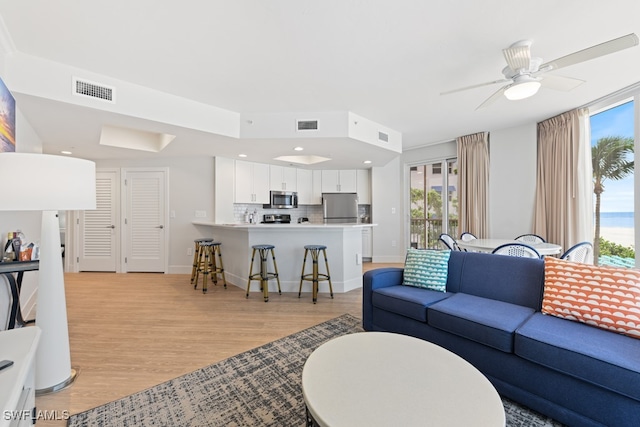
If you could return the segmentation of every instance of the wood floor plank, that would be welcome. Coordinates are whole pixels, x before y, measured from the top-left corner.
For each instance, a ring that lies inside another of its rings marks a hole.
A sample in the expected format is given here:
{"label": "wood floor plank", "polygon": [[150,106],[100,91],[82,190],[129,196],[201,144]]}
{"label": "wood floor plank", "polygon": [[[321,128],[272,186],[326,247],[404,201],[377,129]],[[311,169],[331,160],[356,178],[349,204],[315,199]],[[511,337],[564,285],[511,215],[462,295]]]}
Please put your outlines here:
{"label": "wood floor plank", "polygon": [[[346,313],[361,317],[362,291],[358,289],[329,297],[328,293],[319,293],[317,304],[313,305],[309,284],[299,299],[296,293],[271,293],[269,303],[264,303],[261,293],[255,291],[246,299],[242,289],[231,285],[225,288],[211,284],[207,295],[189,285],[189,275],[173,275],[142,273],[117,274],[113,273],[67,273],[65,279],[72,365],[79,368],[79,375],[73,386],[54,394],[37,397],[36,402],[40,415],[50,419],[38,419],[37,426],[65,426],[64,411],[74,414],[139,391]],[[377,264],[365,263],[362,271],[401,264]]]}

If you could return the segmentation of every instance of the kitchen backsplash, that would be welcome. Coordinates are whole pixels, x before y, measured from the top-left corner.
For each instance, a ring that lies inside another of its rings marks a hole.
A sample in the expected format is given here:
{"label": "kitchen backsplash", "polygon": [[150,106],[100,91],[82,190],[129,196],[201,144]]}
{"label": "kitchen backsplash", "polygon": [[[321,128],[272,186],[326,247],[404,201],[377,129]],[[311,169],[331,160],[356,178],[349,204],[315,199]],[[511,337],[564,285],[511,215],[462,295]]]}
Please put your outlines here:
{"label": "kitchen backsplash", "polygon": [[[298,223],[298,218],[307,217],[311,223],[323,223],[323,211],[321,205],[301,205],[297,208],[287,209],[264,209],[261,204],[234,204],[234,218],[237,223],[241,223],[245,222],[245,212],[254,213],[257,217],[256,222],[261,223],[264,214],[291,214],[291,223]],[[370,205],[359,205],[358,210],[358,214],[360,218],[370,218]]]}

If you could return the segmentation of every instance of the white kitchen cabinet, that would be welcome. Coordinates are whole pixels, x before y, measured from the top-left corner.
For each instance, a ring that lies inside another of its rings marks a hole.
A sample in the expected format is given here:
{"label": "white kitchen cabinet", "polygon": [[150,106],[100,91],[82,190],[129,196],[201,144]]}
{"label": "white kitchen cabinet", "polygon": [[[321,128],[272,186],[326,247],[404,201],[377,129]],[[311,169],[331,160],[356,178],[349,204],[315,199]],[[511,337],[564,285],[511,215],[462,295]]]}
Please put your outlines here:
{"label": "white kitchen cabinet", "polygon": [[331,193],[357,193],[357,175],[356,170],[322,170],[322,192]]}
{"label": "white kitchen cabinet", "polygon": [[321,170],[315,170],[297,169],[297,181],[298,203],[300,205],[318,205],[322,204],[321,174]]}
{"label": "white kitchen cabinet", "polygon": [[312,175],[313,175],[312,192],[312,196],[311,205],[322,205],[322,170],[314,170]]}
{"label": "white kitchen cabinet", "polygon": [[363,227],[362,232],[362,257],[366,259],[372,259],[372,232],[371,227]]}
{"label": "white kitchen cabinet", "polygon": [[275,165],[269,165],[270,175],[270,189],[280,191],[297,191],[297,168],[279,166]]}
{"label": "white kitchen cabinet", "polygon": [[369,169],[358,169],[357,172],[357,184],[358,204],[371,205],[371,192],[370,177],[370,173]]}
{"label": "white kitchen cabinet", "polygon": [[269,182],[270,175],[269,170],[269,165],[258,163],[242,161],[235,161],[235,192],[234,203],[260,203],[264,204],[269,203],[269,193],[270,189]]}

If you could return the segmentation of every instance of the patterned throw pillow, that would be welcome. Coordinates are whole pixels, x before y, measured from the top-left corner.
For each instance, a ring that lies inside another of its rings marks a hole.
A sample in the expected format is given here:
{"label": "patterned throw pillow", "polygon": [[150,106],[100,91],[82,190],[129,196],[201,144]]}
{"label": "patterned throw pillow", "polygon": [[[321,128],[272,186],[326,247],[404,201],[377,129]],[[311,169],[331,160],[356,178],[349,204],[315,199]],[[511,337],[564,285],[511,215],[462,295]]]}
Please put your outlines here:
{"label": "patterned throw pillow", "polygon": [[445,292],[448,273],[448,262],[451,250],[422,250],[409,248],[407,254],[405,262],[403,278],[403,285],[425,288],[441,292]]}
{"label": "patterned throw pillow", "polygon": [[545,257],[545,280],[542,312],[566,319],[577,321],[640,339],[640,271],[631,269],[595,266],[562,260],[551,257]]}

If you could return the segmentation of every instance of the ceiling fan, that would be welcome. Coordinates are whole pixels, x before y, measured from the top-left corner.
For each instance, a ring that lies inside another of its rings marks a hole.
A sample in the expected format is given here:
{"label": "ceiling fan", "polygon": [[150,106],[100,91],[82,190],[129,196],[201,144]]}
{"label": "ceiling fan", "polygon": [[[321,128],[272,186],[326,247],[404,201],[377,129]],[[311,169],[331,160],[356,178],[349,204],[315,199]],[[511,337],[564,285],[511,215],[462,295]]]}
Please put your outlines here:
{"label": "ceiling fan", "polygon": [[503,95],[508,99],[512,100],[523,99],[534,95],[538,90],[542,86],[557,90],[567,91],[573,89],[583,83],[583,80],[547,74],[545,73],[610,54],[628,48],[638,45],[639,41],[637,34],[632,33],[627,35],[595,45],[548,62],[543,63],[541,58],[531,56],[531,40],[523,40],[515,43],[502,51],[508,65],[501,71],[505,78],[497,80],[474,85],[444,92],[440,95],[449,94],[485,86],[503,83],[508,83],[494,93],[476,108],[478,109],[485,107],[495,101]]}

